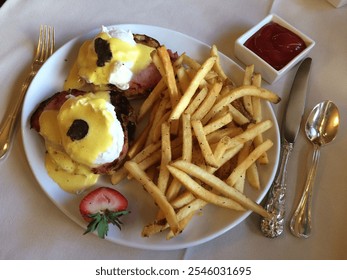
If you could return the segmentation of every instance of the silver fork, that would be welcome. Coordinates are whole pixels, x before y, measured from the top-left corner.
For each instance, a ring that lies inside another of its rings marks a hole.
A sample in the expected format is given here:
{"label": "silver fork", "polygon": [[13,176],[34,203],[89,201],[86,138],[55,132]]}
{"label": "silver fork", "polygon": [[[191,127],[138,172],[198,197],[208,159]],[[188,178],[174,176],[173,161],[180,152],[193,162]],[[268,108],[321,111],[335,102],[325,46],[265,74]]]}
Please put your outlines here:
{"label": "silver fork", "polygon": [[14,105],[11,109],[7,117],[2,121],[0,129],[0,159],[3,159],[9,150],[15,126],[15,124],[22,106],[23,100],[29,86],[31,82],[41,67],[44,63],[52,54],[54,50],[55,40],[55,33],[54,28],[46,25],[41,25],[40,30],[38,43],[34,59],[32,63],[31,70],[30,74],[25,81],[22,86],[21,91]]}

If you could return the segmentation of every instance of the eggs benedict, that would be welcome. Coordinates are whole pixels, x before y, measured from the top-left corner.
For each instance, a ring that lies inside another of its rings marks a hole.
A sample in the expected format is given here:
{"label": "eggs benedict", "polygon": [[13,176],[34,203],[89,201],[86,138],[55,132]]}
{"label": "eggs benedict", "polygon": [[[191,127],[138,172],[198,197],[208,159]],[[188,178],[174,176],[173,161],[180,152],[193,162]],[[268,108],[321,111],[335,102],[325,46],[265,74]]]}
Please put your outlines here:
{"label": "eggs benedict", "polygon": [[60,187],[66,191],[74,193],[80,192],[95,184],[101,174],[111,174],[117,170],[124,160],[127,152],[129,136],[132,137],[135,120],[135,114],[127,99],[119,93],[112,91],[102,91],[95,93],[72,90],[57,93],[50,98],[42,102],[31,117],[31,126],[44,138],[46,150],[45,163],[48,174]]}
{"label": "eggs benedict", "polygon": [[[151,60],[151,52],[160,46],[159,42],[149,36],[137,34],[133,34],[129,31],[120,29],[116,27],[108,27],[102,26],[100,33],[94,38],[84,42],[80,48],[76,61],[75,61],[64,85],[64,90],[73,89],[78,89],[95,91],[98,90],[106,90],[110,89],[119,91],[129,98],[139,97],[145,95],[151,91],[160,80],[161,76]],[[177,57],[177,54],[172,54],[172,58]]]}

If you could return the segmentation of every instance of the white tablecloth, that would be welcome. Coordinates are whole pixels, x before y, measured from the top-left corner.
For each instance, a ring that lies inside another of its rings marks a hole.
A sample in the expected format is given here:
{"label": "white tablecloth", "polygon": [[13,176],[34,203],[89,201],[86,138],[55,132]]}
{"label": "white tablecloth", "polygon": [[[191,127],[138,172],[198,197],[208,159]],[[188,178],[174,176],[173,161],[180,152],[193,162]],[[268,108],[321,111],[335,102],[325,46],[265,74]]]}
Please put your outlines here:
{"label": "white tablecloth", "polygon": [[[318,169],[313,200],[313,235],[304,241],[293,236],[286,225],[285,233],[277,239],[264,238],[259,229],[259,217],[253,214],[242,223],[223,235],[202,245],[186,249],[167,251],[140,250],[121,246],[98,238],[94,235],[81,236],[81,228],[57,208],[44,193],[36,181],[26,160],[20,130],[15,134],[14,145],[8,158],[0,163],[0,259],[347,259],[347,174],[346,170],[347,140],[346,120],[347,116],[347,30],[347,6],[337,9],[324,0],[203,0],[178,0],[172,1],[148,0],[106,0],[102,1],[84,0],[69,1],[65,0],[8,0],[0,9],[0,83],[1,87],[0,118],[4,117],[11,100],[15,99],[28,72],[36,44],[39,24],[53,25],[56,29],[56,44],[57,48],[72,38],[100,26],[121,23],[137,23],[159,26],[172,29],[196,38],[208,44],[216,44],[221,52],[234,59],[234,41],[239,36],[270,13],[275,13],[296,26],[316,41],[316,45],[310,55],[313,59],[309,93],[307,99],[305,116],[316,103],[329,98],[340,107],[341,125],[336,141],[323,148]],[[310,160],[312,148],[301,131],[288,166],[287,222],[301,193]],[[288,75],[270,87],[282,97],[283,101],[274,107],[280,120],[294,74],[292,70]]]}

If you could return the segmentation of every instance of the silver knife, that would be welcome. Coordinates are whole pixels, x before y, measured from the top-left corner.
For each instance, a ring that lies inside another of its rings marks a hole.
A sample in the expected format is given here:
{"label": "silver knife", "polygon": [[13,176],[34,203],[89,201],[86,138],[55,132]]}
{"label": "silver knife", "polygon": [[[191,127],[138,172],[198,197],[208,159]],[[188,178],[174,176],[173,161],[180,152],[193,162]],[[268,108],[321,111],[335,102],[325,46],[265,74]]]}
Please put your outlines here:
{"label": "silver knife", "polygon": [[282,120],[281,141],[281,157],[279,167],[273,183],[270,189],[265,207],[265,208],[269,213],[273,214],[271,219],[263,218],[260,225],[262,233],[267,237],[273,238],[282,234],[284,227],[285,205],[287,166],[288,160],[293,148],[299,129],[305,106],[309,75],[312,59],[308,57],[302,61],[298,69],[295,77],[293,83],[287,103],[286,109]]}

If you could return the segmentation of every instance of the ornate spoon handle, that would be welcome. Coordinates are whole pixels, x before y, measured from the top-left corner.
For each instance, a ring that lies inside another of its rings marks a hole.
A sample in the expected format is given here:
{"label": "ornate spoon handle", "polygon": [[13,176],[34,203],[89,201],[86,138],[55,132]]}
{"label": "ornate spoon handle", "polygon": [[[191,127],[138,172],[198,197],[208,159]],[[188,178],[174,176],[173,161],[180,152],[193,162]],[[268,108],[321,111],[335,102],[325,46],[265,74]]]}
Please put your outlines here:
{"label": "ornate spoon handle", "polygon": [[287,166],[290,155],[294,145],[293,143],[289,143],[285,139],[282,144],[282,154],[279,168],[274,181],[270,189],[265,207],[266,210],[272,215],[272,219],[263,218],[261,221],[261,230],[266,237],[274,238],[282,234],[284,226],[285,204],[286,183],[287,173]]}
{"label": "ornate spoon handle", "polygon": [[314,150],[313,154],[312,165],[306,180],[305,187],[301,199],[293,216],[291,220],[290,227],[292,234],[300,238],[308,238],[311,233],[311,215],[312,195],[312,191],[314,183],[317,168],[320,155],[320,150],[318,145],[314,145]]}

